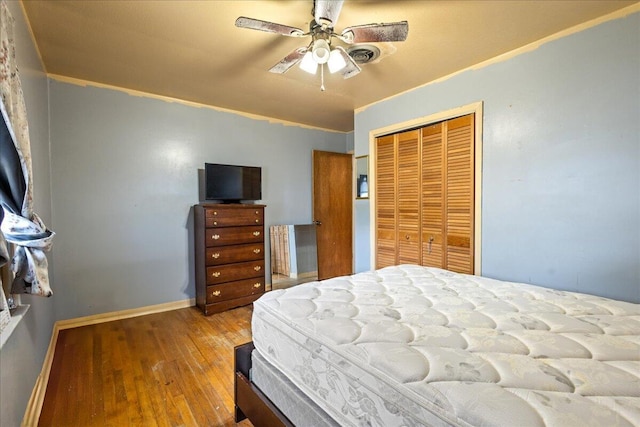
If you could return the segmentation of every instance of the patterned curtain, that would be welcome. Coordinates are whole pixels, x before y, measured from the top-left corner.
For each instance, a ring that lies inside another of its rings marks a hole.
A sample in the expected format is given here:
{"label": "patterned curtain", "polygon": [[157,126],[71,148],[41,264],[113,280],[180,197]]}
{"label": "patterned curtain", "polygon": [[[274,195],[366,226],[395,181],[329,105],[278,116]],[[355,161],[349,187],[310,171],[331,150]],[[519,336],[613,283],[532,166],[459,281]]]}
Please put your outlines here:
{"label": "patterned curtain", "polygon": [[11,293],[28,293],[44,296],[51,296],[52,292],[49,285],[47,260],[44,252],[50,250],[54,233],[50,231],[33,211],[31,156],[28,124],[25,104],[15,56],[13,21],[6,4],[4,0],[0,4],[0,87],[2,118],[0,130],[0,203],[2,210],[0,229],[6,241],[15,245],[15,252],[11,262],[11,269],[15,275]]}

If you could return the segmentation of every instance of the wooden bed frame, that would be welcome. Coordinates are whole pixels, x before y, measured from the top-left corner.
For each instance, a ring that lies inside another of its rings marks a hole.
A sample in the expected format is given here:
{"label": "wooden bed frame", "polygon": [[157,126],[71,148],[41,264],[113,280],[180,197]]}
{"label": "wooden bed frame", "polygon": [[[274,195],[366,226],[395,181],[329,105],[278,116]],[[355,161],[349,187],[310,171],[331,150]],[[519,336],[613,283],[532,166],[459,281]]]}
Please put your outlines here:
{"label": "wooden bed frame", "polygon": [[251,354],[254,348],[253,341],[234,348],[234,384],[235,422],[237,423],[248,418],[255,427],[295,427],[287,418],[249,379],[249,371],[252,365]]}

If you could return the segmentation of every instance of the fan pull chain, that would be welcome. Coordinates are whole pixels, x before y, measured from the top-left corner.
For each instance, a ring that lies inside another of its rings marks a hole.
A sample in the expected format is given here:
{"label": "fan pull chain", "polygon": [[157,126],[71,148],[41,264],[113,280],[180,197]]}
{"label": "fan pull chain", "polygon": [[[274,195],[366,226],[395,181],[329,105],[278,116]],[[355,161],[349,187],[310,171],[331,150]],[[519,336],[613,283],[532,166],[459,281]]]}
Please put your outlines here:
{"label": "fan pull chain", "polygon": [[320,89],[321,91],[325,91],[324,80],[324,64],[322,64],[320,65],[321,75],[321,84]]}

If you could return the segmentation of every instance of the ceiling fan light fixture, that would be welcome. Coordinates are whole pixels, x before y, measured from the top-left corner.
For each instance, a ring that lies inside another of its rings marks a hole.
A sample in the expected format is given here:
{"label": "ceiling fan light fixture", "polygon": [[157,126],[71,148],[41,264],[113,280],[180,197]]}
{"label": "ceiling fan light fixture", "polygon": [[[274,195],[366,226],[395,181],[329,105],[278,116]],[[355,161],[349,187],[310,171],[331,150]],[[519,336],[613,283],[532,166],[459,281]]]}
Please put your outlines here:
{"label": "ceiling fan light fixture", "polygon": [[317,64],[322,64],[326,63],[329,59],[330,55],[330,49],[329,45],[327,41],[323,39],[319,39],[314,42],[313,46],[312,51],[313,58]]}
{"label": "ceiling fan light fixture", "polygon": [[316,61],[314,60],[312,52],[308,51],[307,51],[300,62],[300,68],[304,71],[311,74],[316,74],[318,65]]}
{"label": "ceiling fan light fixture", "polygon": [[[263,20],[240,16],[236,21],[236,27],[273,33],[291,37],[310,37],[311,41],[308,45],[297,48],[268,70],[273,73],[284,74],[295,65],[299,65],[302,70],[313,75],[320,69],[321,90],[324,90],[324,63],[330,73],[342,75],[343,79],[349,79],[362,71],[359,65],[370,62],[377,58],[380,52],[377,47],[368,45],[363,47],[363,43],[385,43],[406,41],[408,33],[408,21],[385,23],[376,23],[347,27],[341,33],[337,33],[334,28],[340,14],[344,0],[313,0],[312,18],[309,22],[309,31],[305,32],[298,28]],[[342,46],[331,47],[334,37],[351,46],[348,51]]]}
{"label": "ceiling fan light fixture", "polygon": [[330,54],[328,62],[328,66],[330,73],[334,73],[343,69],[347,65],[345,60],[342,55],[341,51],[335,49],[330,52]]}

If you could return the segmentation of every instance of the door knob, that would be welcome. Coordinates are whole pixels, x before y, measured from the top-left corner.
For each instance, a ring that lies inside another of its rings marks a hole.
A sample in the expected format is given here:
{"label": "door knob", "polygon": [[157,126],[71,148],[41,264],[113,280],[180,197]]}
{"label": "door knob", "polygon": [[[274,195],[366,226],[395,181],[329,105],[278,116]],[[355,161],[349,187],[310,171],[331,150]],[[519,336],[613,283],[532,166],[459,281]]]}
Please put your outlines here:
{"label": "door knob", "polygon": [[316,220],[317,221],[315,221],[312,223],[318,226],[322,225],[321,221]]}

